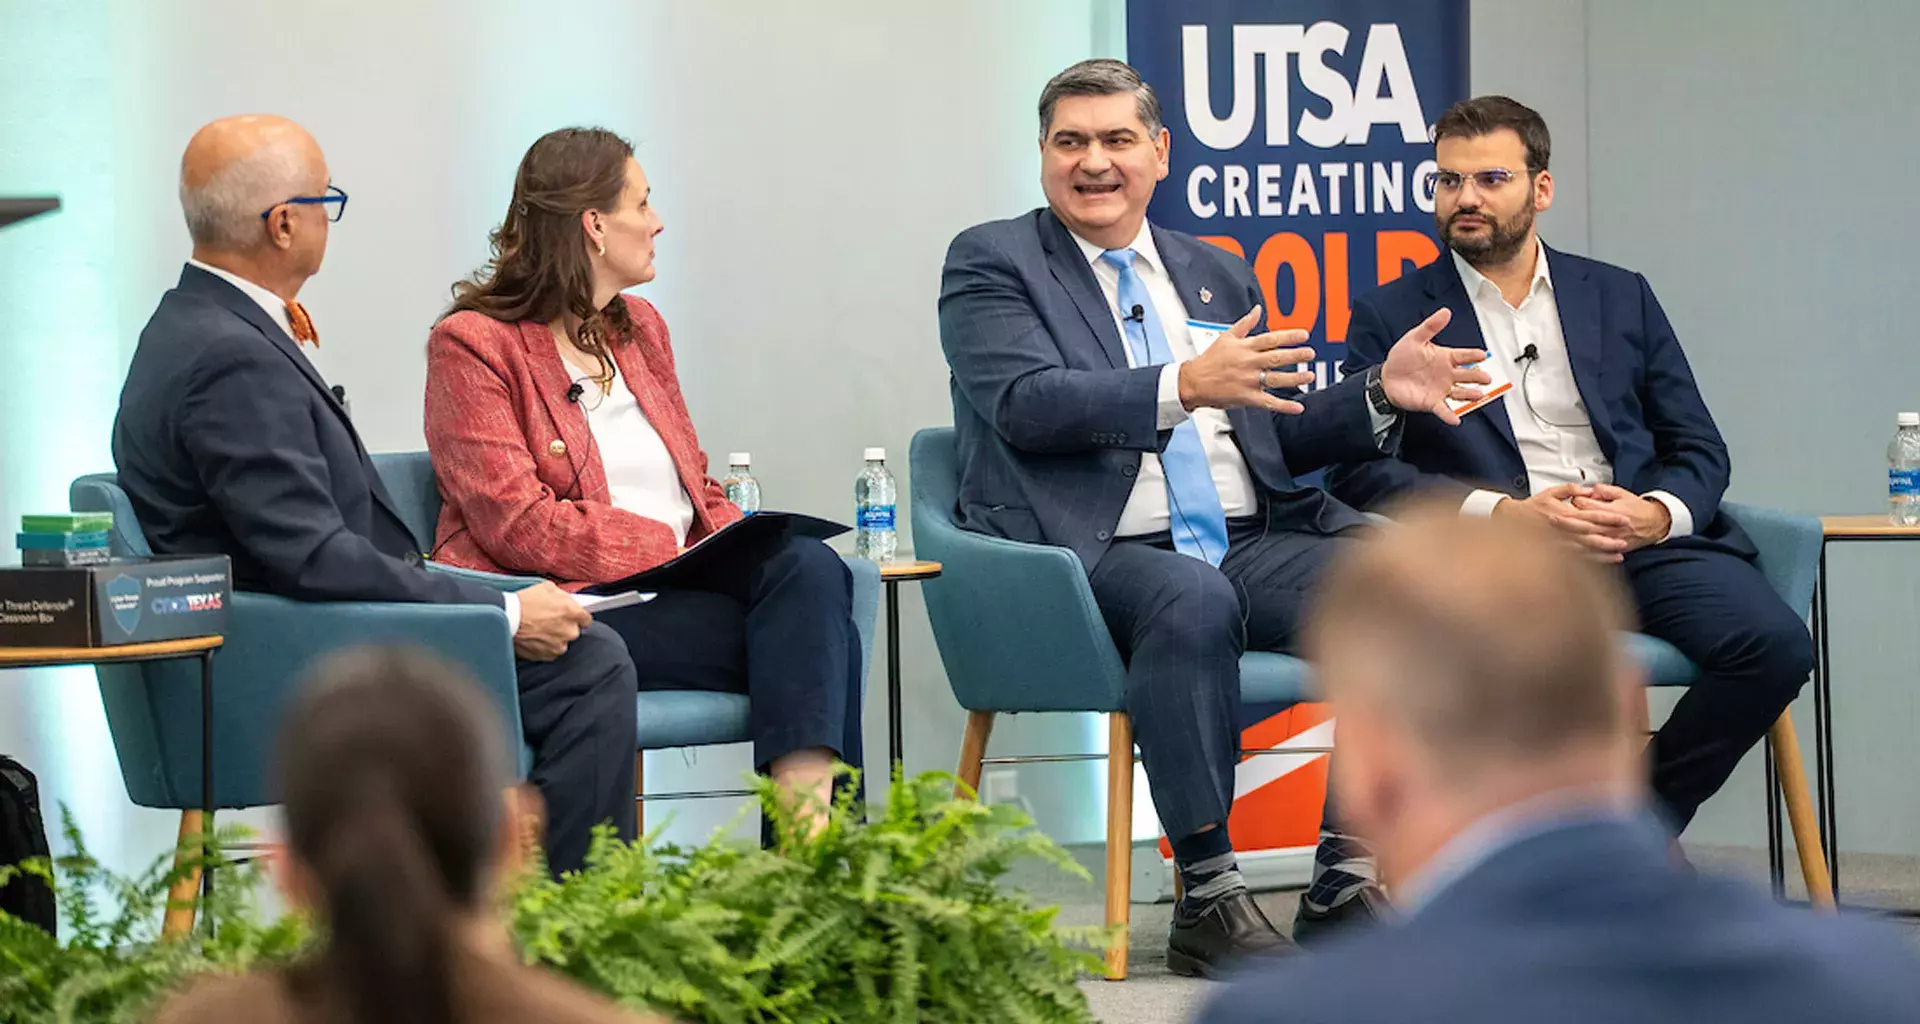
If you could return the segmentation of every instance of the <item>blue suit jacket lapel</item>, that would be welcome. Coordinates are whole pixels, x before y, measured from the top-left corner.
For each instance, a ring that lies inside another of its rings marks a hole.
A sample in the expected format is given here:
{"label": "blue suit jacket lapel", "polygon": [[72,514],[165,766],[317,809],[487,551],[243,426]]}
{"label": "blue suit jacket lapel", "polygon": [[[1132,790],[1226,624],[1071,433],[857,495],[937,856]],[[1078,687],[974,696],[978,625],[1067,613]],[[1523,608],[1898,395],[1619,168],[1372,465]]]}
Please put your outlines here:
{"label": "blue suit jacket lapel", "polygon": [[1565,344],[1578,391],[1587,409],[1591,425],[1604,454],[1611,460],[1616,445],[1604,399],[1603,380],[1604,366],[1600,299],[1597,289],[1582,267],[1571,261],[1552,259],[1556,255],[1542,243],[1542,258],[1548,258],[1553,280],[1554,296],[1558,310]]}
{"label": "blue suit jacket lapel", "polygon": [[[1436,344],[1459,348],[1485,349],[1486,345],[1473,304],[1450,254],[1444,253],[1432,266],[1428,294],[1451,311],[1452,318],[1448,325],[1436,338]],[[1464,417],[1461,426],[1453,429],[1492,429],[1508,448],[1517,455],[1518,450],[1505,400],[1495,401]],[[1475,420],[1480,420],[1480,426],[1472,426]]]}
{"label": "blue suit jacket lapel", "polygon": [[398,523],[405,524],[378,474],[373,469],[370,457],[343,406],[294,341],[256,302],[226,281],[190,264],[184,268],[179,288],[205,296],[259,329],[270,343],[292,362],[318,391],[346,427],[367,470],[371,489],[376,499]]}
{"label": "blue suit jacket lapel", "polygon": [[1042,244],[1048,255],[1049,269],[1071,298],[1114,367],[1125,368],[1129,365],[1122,340],[1115,326],[1112,312],[1082,251],[1066,228],[1050,210],[1040,212],[1040,233]]}

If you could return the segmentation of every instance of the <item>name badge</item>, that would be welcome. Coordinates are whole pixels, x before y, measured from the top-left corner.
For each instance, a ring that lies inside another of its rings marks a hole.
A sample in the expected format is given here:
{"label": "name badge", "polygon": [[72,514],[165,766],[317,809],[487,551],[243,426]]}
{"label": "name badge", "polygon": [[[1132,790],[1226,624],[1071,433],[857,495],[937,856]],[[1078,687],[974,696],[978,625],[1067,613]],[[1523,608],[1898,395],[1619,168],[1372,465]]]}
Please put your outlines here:
{"label": "name badge", "polygon": [[1190,319],[1186,323],[1190,340],[1197,355],[1204,352],[1220,337],[1229,331],[1233,325]]}

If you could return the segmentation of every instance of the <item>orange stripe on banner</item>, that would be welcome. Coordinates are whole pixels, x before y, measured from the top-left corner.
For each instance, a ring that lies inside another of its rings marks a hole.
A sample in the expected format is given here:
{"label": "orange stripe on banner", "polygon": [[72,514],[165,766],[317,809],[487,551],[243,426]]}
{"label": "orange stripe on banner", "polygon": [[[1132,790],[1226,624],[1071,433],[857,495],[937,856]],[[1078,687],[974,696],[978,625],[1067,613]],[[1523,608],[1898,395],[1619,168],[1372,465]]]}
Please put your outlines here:
{"label": "orange stripe on banner", "polygon": [[1272,749],[1288,739],[1326,721],[1331,716],[1327,705],[1318,703],[1302,703],[1258,722],[1242,731],[1241,744],[1243,750],[1261,750]]}
{"label": "orange stripe on banner", "polygon": [[[1319,755],[1309,763],[1236,800],[1228,821],[1235,849],[1241,852],[1311,846],[1316,842],[1326,792],[1329,758]],[[1330,720],[1330,707],[1322,703],[1307,703],[1294,706],[1251,725],[1241,733],[1243,750],[1270,750]],[[1162,857],[1171,857],[1171,844],[1163,837],[1159,844]],[[1262,758],[1243,758],[1242,772]]]}

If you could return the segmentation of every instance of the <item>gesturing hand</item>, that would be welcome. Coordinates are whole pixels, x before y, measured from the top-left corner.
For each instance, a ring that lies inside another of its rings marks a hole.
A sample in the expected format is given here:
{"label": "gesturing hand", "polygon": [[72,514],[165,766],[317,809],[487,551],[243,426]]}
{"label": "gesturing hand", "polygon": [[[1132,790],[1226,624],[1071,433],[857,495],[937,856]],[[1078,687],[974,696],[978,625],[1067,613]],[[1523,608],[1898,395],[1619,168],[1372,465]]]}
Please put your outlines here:
{"label": "gesturing hand", "polygon": [[1271,395],[1268,390],[1303,387],[1314,379],[1312,371],[1283,371],[1279,368],[1312,362],[1314,350],[1303,346],[1309,334],[1302,330],[1286,330],[1248,336],[1262,309],[1256,306],[1196,358],[1180,364],[1178,379],[1180,401],[1189,412],[1202,407],[1227,409],[1246,406],[1261,407],[1280,414],[1299,414],[1305,410],[1301,403]]}
{"label": "gesturing hand", "polygon": [[1403,410],[1432,413],[1450,425],[1456,425],[1461,421],[1446,405],[1447,400],[1474,401],[1483,394],[1475,385],[1491,384],[1492,377],[1485,371],[1465,368],[1488,358],[1485,351],[1474,349],[1461,349],[1437,345],[1432,341],[1451,320],[1451,311],[1443,307],[1401,337],[1390,350],[1382,366],[1380,382],[1390,403]]}

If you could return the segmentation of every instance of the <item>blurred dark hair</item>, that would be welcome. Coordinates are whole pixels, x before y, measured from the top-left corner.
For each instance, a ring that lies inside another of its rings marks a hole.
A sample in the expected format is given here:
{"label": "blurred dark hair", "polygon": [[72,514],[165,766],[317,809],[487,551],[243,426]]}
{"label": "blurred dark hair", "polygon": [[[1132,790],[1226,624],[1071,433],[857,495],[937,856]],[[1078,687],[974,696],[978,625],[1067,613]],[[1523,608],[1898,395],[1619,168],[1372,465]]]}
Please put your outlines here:
{"label": "blurred dark hair", "polygon": [[1527,168],[1530,175],[1548,169],[1551,149],[1550,133],[1542,117],[1534,110],[1506,96],[1486,95],[1458,102],[1444,112],[1433,128],[1433,141],[1437,142],[1448,137],[1471,138],[1483,136],[1501,129],[1510,129],[1518,135],[1525,147]]}
{"label": "blurred dark hair", "polygon": [[470,309],[502,322],[534,321],[550,322],[569,312],[581,322],[575,336],[581,348],[611,364],[606,346],[625,339],[631,326],[626,305],[618,294],[603,309],[592,306],[593,282],[580,215],[589,210],[613,210],[626,183],[627,164],[634,147],[623,137],[602,128],[565,128],[545,134],[532,145],[520,161],[507,214],[490,237],[492,259],[480,272],[453,285],[453,303],[446,315]]}
{"label": "blurred dark hair", "polygon": [[499,718],[461,669],[429,653],[401,648],[366,648],[338,654],[321,662],[288,712],[278,737],[278,771],[292,855],[313,872],[329,939],[322,955],[289,974],[300,1004],[338,1003],[356,1023],[449,1024],[454,1021],[453,954],[457,914],[483,902],[501,826],[501,791],[509,782]]}

